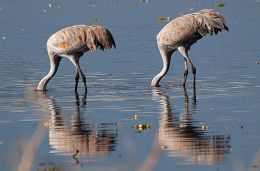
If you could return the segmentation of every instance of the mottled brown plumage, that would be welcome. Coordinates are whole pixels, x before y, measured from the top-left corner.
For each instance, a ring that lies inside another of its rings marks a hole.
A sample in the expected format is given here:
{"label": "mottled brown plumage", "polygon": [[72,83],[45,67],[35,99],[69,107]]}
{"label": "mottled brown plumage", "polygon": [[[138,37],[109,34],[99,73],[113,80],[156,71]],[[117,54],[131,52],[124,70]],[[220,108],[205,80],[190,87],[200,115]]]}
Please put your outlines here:
{"label": "mottled brown plumage", "polygon": [[216,34],[223,30],[228,30],[227,24],[226,24],[225,20],[222,15],[210,9],[205,9],[198,12],[190,14],[183,15],[171,21],[158,33],[157,37],[157,43],[162,57],[163,63],[163,68],[160,73],[156,75],[153,79],[151,83],[152,86],[159,86],[159,83],[162,78],[168,72],[170,65],[170,61],[172,53],[177,50],[183,55],[184,59],[185,68],[184,75],[184,80],[183,85],[185,86],[186,81],[188,73],[188,69],[187,62],[191,65],[194,77],[194,86],[195,84],[195,77],[196,69],[192,63],[188,55],[188,51],[192,45],[204,36],[208,34],[211,35]]}
{"label": "mottled brown plumage", "polygon": [[98,49],[102,50],[106,49],[110,49],[114,46],[116,48],[115,42],[113,37],[110,31],[102,26],[96,25],[91,26],[83,25],[77,25],[65,28],[55,33],[48,39],[47,44],[47,49],[50,60],[50,70],[48,74],[40,81],[38,85],[37,90],[41,90],[45,91],[47,85],[49,81],[55,74],[58,68],[60,61],[62,57],[69,59],[76,67],[76,76],[75,78],[76,82],[75,87],[75,91],[77,91],[78,81],[80,75],[84,83],[85,90],[87,90],[86,82],[86,78],[80,67],[79,62],[80,57],[86,52],[90,50],[95,51]]}

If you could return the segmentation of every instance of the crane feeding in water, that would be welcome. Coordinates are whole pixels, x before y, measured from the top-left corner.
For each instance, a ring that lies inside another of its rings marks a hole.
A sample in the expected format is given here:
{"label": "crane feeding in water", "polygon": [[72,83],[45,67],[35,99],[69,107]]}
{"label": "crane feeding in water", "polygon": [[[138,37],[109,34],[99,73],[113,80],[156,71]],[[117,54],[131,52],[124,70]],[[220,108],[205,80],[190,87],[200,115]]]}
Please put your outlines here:
{"label": "crane feeding in water", "polygon": [[102,50],[106,49],[110,49],[114,46],[116,49],[116,45],[113,37],[110,31],[102,26],[96,25],[91,26],[83,25],[76,25],[69,27],[65,28],[55,33],[48,39],[47,44],[47,49],[50,61],[50,68],[49,72],[46,76],[42,78],[37,87],[37,90],[46,91],[46,87],[51,78],[54,76],[58,69],[61,58],[65,58],[71,61],[76,68],[75,85],[75,92],[77,92],[79,78],[80,76],[84,84],[85,92],[87,92],[87,87],[86,78],[80,67],[79,62],[80,57],[86,52],[90,50],[95,51],[98,49]]}
{"label": "crane feeding in water", "polygon": [[158,47],[161,55],[162,56],[163,66],[162,70],[152,79],[151,85],[157,87],[160,81],[167,73],[169,69],[170,65],[171,56],[177,49],[184,58],[184,79],[183,86],[185,86],[188,73],[188,64],[190,64],[192,70],[193,76],[193,85],[195,86],[196,69],[189,57],[188,52],[191,46],[204,36],[208,34],[211,35],[216,34],[224,30],[228,31],[228,27],[225,20],[223,16],[217,12],[211,9],[203,9],[203,10],[193,13],[180,16],[171,21],[158,33],[156,38]]}

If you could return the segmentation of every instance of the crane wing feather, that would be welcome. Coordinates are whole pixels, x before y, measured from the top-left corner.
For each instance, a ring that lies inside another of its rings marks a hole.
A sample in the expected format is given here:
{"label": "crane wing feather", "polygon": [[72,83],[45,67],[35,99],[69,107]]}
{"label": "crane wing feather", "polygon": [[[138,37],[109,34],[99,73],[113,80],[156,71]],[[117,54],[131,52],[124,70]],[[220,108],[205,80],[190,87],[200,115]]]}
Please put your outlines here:
{"label": "crane wing feather", "polygon": [[216,34],[221,31],[224,30],[228,30],[228,28],[225,20],[223,16],[217,12],[211,9],[205,9],[198,12],[190,14],[183,15],[179,17],[178,17],[171,21],[158,33],[157,37],[157,41],[160,42],[164,42],[165,44],[178,46],[179,45],[184,45],[184,44],[189,47],[204,36],[208,34],[211,35]]}
{"label": "crane wing feather", "polygon": [[109,49],[113,47],[113,46],[116,47],[114,39],[110,31],[105,28],[101,26],[96,25],[92,26],[82,25],[76,25],[74,26],[68,27],[61,30],[55,33],[49,38],[47,42],[47,46],[57,53],[60,54],[71,54],[76,53],[78,52],[83,53],[89,50],[95,51],[98,49],[104,50],[105,49]]}

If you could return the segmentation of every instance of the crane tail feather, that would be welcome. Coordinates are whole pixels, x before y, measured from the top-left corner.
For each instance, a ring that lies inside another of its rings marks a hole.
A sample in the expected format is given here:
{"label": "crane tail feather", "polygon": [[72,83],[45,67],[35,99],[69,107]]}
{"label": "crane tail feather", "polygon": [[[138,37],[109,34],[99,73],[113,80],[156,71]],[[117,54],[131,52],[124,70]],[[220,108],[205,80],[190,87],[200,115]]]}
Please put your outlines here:
{"label": "crane tail feather", "polygon": [[223,30],[227,30],[228,31],[229,29],[223,16],[219,13],[214,11],[215,10],[209,9],[205,9],[195,13],[197,14],[196,17],[199,27],[199,28],[198,32],[203,36],[207,34],[214,35],[212,34],[217,34]]}
{"label": "crane tail feather", "polygon": [[93,27],[92,25],[92,30],[95,34],[96,38],[96,41],[97,47],[101,50],[107,49],[111,49],[112,47],[116,48],[116,45],[113,37],[111,32],[107,29],[103,27],[95,25]]}

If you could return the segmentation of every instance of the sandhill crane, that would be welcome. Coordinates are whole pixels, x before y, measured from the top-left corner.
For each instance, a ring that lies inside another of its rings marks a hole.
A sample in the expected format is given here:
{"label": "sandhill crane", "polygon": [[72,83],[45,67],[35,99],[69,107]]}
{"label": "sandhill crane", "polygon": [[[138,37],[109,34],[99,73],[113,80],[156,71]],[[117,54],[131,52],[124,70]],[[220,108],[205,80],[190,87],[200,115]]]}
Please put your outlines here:
{"label": "sandhill crane", "polygon": [[150,85],[157,87],[160,81],[167,73],[169,69],[170,65],[171,56],[177,49],[184,58],[184,79],[183,86],[185,86],[188,73],[188,68],[187,63],[189,63],[191,67],[193,74],[193,85],[195,86],[196,69],[189,57],[188,51],[192,45],[204,36],[208,34],[212,35],[217,33],[223,30],[228,30],[227,25],[223,16],[217,12],[216,12],[211,9],[205,9],[194,13],[183,15],[171,21],[158,33],[157,37],[157,43],[162,59],[163,63],[163,67],[159,74],[154,77]]}
{"label": "sandhill crane", "polygon": [[62,57],[70,60],[76,68],[75,85],[75,93],[77,91],[79,76],[81,77],[84,84],[85,92],[87,92],[86,78],[80,67],[79,62],[80,57],[86,52],[90,50],[95,52],[98,48],[101,50],[107,49],[111,49],[112,47],[116,48],[115,42],[113,37],[110,31],[102,26],[96,25],[91,26],[83,25],[76,25],[69,27],[65,28],[55,33],[48,39],[47,44],[47,49],[50,61],[50,68],[49,72],[39,83],[37,89],[38,90],[46,91],[46,87],[51,78],[54,76],[58,68],[60,61]]}

